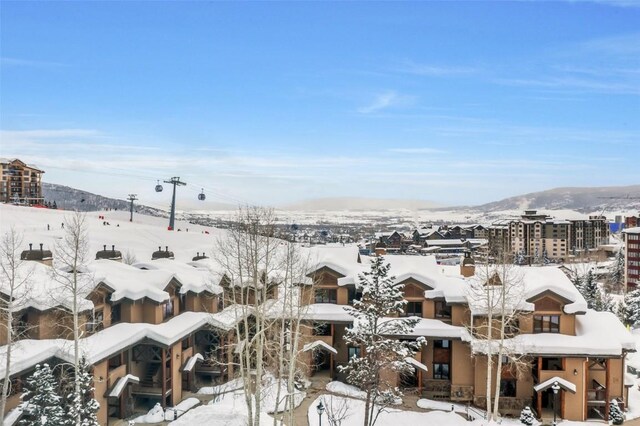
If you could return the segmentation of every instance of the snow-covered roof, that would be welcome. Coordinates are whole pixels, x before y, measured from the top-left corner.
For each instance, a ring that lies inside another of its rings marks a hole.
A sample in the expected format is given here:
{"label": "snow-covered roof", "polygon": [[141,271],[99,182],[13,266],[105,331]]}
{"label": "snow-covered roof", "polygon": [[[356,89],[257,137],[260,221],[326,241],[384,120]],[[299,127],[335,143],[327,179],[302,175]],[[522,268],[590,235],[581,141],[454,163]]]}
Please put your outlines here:
{"label": "snow-covered roof", "polygon": [[319,321],[338,322],[350,323],[353,322],[353,317],[345,308],[349,306],[327,303],[318,303],[309,305],[308,305],[302,317],[307,320]]}
{"label": "snow-covered roof", "polygon": [[[135,323],[119,323],[80,340],[81,351],[90,364],[94,364],[144,340],[149,340],[163,346],[168,347],[194,332],[206,326],[217,328],[227,331],[233,327],[238,319],[232,313],[239,312],[235,304],[219,313],[213,314],[202,312],[185,312],[161,324]],[[16,342],[12,349],[12,356],[11,375],[21,372],[49,359],[55,357],[65,361],[71,362],[73,358],[73,341],[62,339],[53,339],[35,340],[27,339]],[[4,356],[7,347],[3,345],[0,349],[0,357]],[[4,363],[0,367],[0,374],[4,375]]]}
{"label": "snow-covered roof", "polygon": [[140,381],[139,377],[135,376],[131,374],[128,374],[119,378],[116,382],[112,388],[107,394],[108,397],[115,397],[115,398],[119,397],[127,384],[132,383],[138,384]]}
{"label": "snow-covered roof", "polygon": [[569,391],[572,393],[576,393],[576,385],[558,376],[554,376],[545,381],[538,384],[534,386],[534,390],[537,392],[543,391],[550,388],[556,384],[562,389]]}
{"label": "snow-covered roof", "polygon": [[[510,352],[544,356],[572,355],[581,356],[619,356],[626,352],[636,351],[636,344],[633,337],[613,313],[587,310],[585,314],[575,317],[576,325],[576,336],[556,333],[521,334],[505,341],[505,346]],[[488,349],[488,341],[478,339],[472,341],[472,348],[474,352],[486,353]]]}
{"label": "snow-covered roof", "polygon": [[[72,292],[67,281],[67,273],[59,270],[55,270],[50,266],[37,262],[27,262],[20,272],[22,279],[28,279],[27,283],[19,286],[15,289],[12,310],[16,311],[31,308],[41,311],[57,308],[72,309]],[[78,307],[80,312],[93,309],[92,301],[83,299],[93,288],[91,278],[83,274],[78,274],[78,292],[81,298],[78,302]],[[8,284],[4,279],[0,285],[0,289],[3,293],[8,294]]]}
{"label": "snow-covered roof", "polygon": [[405,361],[410,364],[414,367],[416,368],[424,371],[427,372],[428,370],[427,366],[412,357],[407,357],[406,356]]}
{"label": "snow-covered roof", "polygon": [[623,230],[622,232],[624,233],[631,234],[640,234],[640,227],[631,227],[633,228],[628,228]]}
{"label": "snow-covered roof", "polygon": [[325,342],[321,340],[317,340],[315,341],[304,345],[302,350],[303,352],[312,351],[319,348],[324,349],[332,353],[337,355],[337,350],[332,346]]}
{"label": "snow-covered roof", "polygon": [[95,260],[88,264],[88,269],[93,273],[96,284],[102,283],[114,291],[111,295],[111,301],[118,301],[122,299],[137,300],[148,298],[159,303],[169,300],[170,294],[164,290],[173,279],[177,279],[176,275],[170,272],[163,270],[143,270],[130,265],[110,260]]}
{"label": "snow-covered roof", "polygon": [[188,358],[184,365],[182,371],[187,372],[189,372],[195,367],[196,363],[201,362],[205,359],[204,358],[201,353],[196,353],[196,354]]}
{"label": "snow-covered roof", "polygon": [[468,340],[469,335],[465,327],[451,325],[439,320],[434,319],[420,318],[418,322],[409,336],[419,336],[431,338],[442,339]]}
{"label": "snow-covered roof", "polygon": [[[568,314],[576,314],[586,312],[587,304],[584,298],[563,271],[557,266],[535,267],[508,265],[505,269],[499,268],[494,271],[489,272],[489,276],[494,272],[499,276],[509,281],[507,292],[509,293],[507,303],[507,310],[533,311],[535,307],[533,302],[536,297],[551,293],[566,301],[564,305],[564,312]],[[487,273],[483,273],[482,268],[476,268],[476,275],[468,278],[469,285],[467,297],[473,315],[485,315],[487,311],[487,297],[478,297],[478,293],[494,292],[492,300],[495,306],[500,302],[501,290],[500,285],[493,285],[485,286]]]}
{"label": "snow-covered roof", "polygon": [[221,294],[223,290],[218,284],[215,278],[205,266],[199,265],[197,261],[190,264],[170,259],[164,258],[146,262],[140,262],[133,265],[135,267],[146,270],[155,270],[164,271],[173,274],[181,284],[180,293],[194,292],[195,293],[207,292],[215,294]]}

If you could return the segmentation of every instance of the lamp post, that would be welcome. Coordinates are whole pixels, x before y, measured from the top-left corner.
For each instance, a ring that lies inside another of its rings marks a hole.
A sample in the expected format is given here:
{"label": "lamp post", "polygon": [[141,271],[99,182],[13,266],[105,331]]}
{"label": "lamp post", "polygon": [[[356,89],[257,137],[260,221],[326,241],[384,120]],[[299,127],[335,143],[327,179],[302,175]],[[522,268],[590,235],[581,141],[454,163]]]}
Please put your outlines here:
{"label": "lamp post", "polygon": [[557,398],[558,392],[560,389],[558,382],[554,382],[554,383],[551,388],[552,388],[554,396],[553,399],[553,413],[554,417],[553,422],[553,426],[557,426],[556,416]]}
{"label": "lamp post", "polygon": [[322,401],[320,401],[316,408],[317,408],[317,412],[319,417],[319,426],[322,426],[322,415],[325,410],[325,408]]}

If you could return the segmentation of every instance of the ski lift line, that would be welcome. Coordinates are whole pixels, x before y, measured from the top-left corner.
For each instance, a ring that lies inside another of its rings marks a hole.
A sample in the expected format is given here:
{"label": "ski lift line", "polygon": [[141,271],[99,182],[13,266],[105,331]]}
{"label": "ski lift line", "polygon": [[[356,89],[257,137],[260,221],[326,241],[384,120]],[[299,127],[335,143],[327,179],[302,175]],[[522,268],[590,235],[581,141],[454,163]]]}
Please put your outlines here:
{"label": "ski lift line", "polygon": [[[108,172],[101,170],[88,170],[66,167],[48,166],[47,168],[84,173],[91,173],[91,174],[115,176],[124,177],[132,177],[138,179],[148,180],[152,181],[157,179],[151,176],[146,176],[124,173],[120,173]],[[111,169],[114,170],[120,170],[118,169]]]}
{"label": "ski lift line", "polygon": [[[90,173],[94,175],[99,175],[134,178],[149,181],[154,181],[158,182],[156,186],[160,185],[158,181],[159,181],[156,177],[126,173],[120,173],[101,170],[87,170],[76,168],[49,166],[49,168],[82,173]],[[214,198],[220,200],[242,205],[249,205],[256,204],[246,200],[235,197],[213,189],[203,185],[198,185],[197,183],[193,185],[188,184],[187,187],[195,186],[191,190],[197,191],[197,186],[201,187],[199,192],[204,191],[211,193]],[[125,169],[111,168],[107,167],[106,169],[115,170],[123,170]],[[163,190],[157,191],[155,192],[160,192]]]}

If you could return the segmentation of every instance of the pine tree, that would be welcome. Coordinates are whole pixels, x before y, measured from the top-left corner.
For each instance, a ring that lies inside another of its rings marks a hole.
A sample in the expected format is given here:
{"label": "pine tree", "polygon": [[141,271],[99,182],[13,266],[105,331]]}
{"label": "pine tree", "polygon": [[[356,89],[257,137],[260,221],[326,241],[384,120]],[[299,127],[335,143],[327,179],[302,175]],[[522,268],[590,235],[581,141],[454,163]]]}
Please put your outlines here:
{"label": "pine tree", "polygon": [[600,291],[591,270],[589,270],[584,277],[581,284],[579,288],[578,288],[588,304],[588,308],[593,309],[595,305],[600,305],[599,298]]}
{"label": "pine tree", "polygon": [[81,426],[99,426],[97,418],[97,412],[99,408],[99,403],[93,397],[94,388],[93,387],[93,378],[89,370],[89,366],[84,357],[80,359],[79,372],[80,393],[76,394],[73,390],[67,397],[68,417],[70,424],[77,424],[75,420],[79,418]]}
{"label": "pine tree", "polygon": [[22,400],[27,402],[25,410],[26,418],[20,422],[20,425],[29,426],[59,426],[68,424],[66,419],[64,410],[62,406],[62,399],[57,393],[58,385],[48,364],[44,364],[41,366],[38,364],[33,374],[28,378],[25,386],[26,390],[22,396]]}
{"label": "pine tree", "polygon": [[626,294],[624,298],[624,318],[623,322],[628,325],[632,326],[640,322],[640,289],[636,289]]}
{"label": "pine tree", "polygon": [[610,401],[609,408],[609,421],[614,425],[621,425],[624,421],[624,416],[619,406],[617,401],[614,399]]}
{"label": "pine tree", "polygon": [[529,406],[526,406],[521,412],[520,419],[519,419],[522,424],[528,426],[532,426],[534,422],[534,416]]}
{"label": "pine tree", "polygon": [[542,261],[544,265],[547,265],[551,263],[551,261],[548,257],[548,253],[547,253],[546,249],[547,248],[543,249],[542,257]]}
{"label": "pine tree", "polygon": [[618,292],[622,289],[624,283],[625,273],[625,256],[622,248],[616,252],[616,255],[614,261],[611,267],[610,272],[609,280],[614,290]]}
{"label": "pine tree", "polygon": [[526,262],[526,258],[524,252],[521,250],[517,252],[515,257],[514,259],[514,263],[517,265],[524,265]]}
{"label": "pine tree", "polygon": [[412,357],[424,340],[420,339],[415,342],[402,341],[389,336],[408,336],[419,320],[415,318],[389,318],[403,313],[403,309],[406,304],[402,290],[403,286],[395,283],[395,277],[389,276],[390,265],[384,263],[384,258],[380,256],[371,261],[371,269],[359,276],[359,286],[363,292],[360,300],[354,300],[353,307],[346,310],[354,317],[354,326],[348,329],[344,338],[348,346],[360,348],[362,352],[357,356],[353,356],[342,370],[348,372],[347,381],[361,388],[366,393],[364,426],[373,426],[382,410],[402,396],[401,391],[391,382],[386,381],[381,373],[385,371],[394,371],[401,374],[414,372],[413,367],[406,361],[406,357]]}

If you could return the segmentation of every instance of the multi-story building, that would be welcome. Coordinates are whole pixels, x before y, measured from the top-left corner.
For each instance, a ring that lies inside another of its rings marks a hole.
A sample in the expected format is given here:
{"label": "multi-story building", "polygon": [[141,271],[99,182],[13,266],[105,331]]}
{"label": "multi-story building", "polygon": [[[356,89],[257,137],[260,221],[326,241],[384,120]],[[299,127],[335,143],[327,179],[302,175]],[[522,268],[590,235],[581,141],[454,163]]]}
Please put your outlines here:
{"label": "multi-story building", "polygon": [[[519,267],[527,300],[520,308],[519,324],[507,340],[526,364],[520,375],[508,366],[504,367],[500,384],[499,407],[502,415],[518,415],[525,406],[531,406],[539,417],[550,419],[555,397],[551,386],[556,382],[563,383],[557,412],[561,418],[578,421],[607,418],[607,401],[617,398],[622,405],[628,402],[628,384],[624,383],[626,353],[635,351],[634,339],[612,313],[589,310],[584,299],[562,271],[555,267]],[[432,257],[405,257],[389,256],[390,273],[396,276],[396,282],[404,284],[405,314],[421,318],[410,336],[396,336],[403,339],[425,338],[427,342],[411,361],[416,372],[399,378],[388,372],[381,372],[387,379],[401,387],[408,388],[425,397],[484,406],[486,397],[486,341],[478,332],[486,321],[486,310],[476,308],[467,291],[472,280],[480,280],[478,276],[465,277],[467,271],[453,272],[451,267],[445,273]],[[302,359],[309,374],[327,374],[336,379],[346,380],[339,367],[347,364],[349,357],[363,353],[365,348],[347,346],[344,339],[346,328],[354,326],[354,319],[345,308],[358,298],[357,275],[369,268],[368,259],[353,253],[344,252],[330,255],[320,260],[310,273],[315,284],[303,287],[301,303],[307,307],[303,314],[307,322]],[[480,285],[502,285],[498,279],[492,279]]]}
{"label": "multi-story building", "polygon": [[41,204],[44,200],[42,194],[42,186],[41,177],[44,172],[35,166],[27,164],[18,159],[0,158],[0,202],[32,205]]}
{"label": "multi-story building", "polygon": [[607,243],[609,238],[609,229],[605,216],[591,216],[587,219],[573,220],[557,219],[545,214],[540,214],[535,210],[527,210],[519,218],[507,219],[498,221],[489,227],[489,246],[494,249],[507,247],[510,253],[514,255],[519,254],[529,261],[532,262],[545,256],[550,259],[560,260],[583,253],[589,253],[601,245]]}
{"label": "multi-story building", "polygon": [[[113,424],[117,419],[127,418],[135,412],[146,412],[157,402],[164,407],[174,406],[182,400],[184,391],[193,391],[215,379],[223,381],[234,375],[233,351],[235,324],[241,317],[237,312],[237,304],[218,312],[224,289],[210,281],[211,273],[200,263],[187,264],[168,259],[159,259],[130,266],[104,257],[119,259],[114,248],[107,250],[105,246],[80,274],[82,297],[78,305],[82,335],[80,347],[92,369],[95,391],[94,396],[100,405],[98,413],[99,425]],[[6,409],[11,410],[20,404],[23,385],[37,364],[47,363],[64,369],[73,359],[70,294],[55,276],[65,272],[51,269],[51,252],[41,248],[25,250],[21,257],[34,262],[32,280],[37,283],[26,297],[18,297],[13,307],[19,341],[13,343],[13,361],[9,373],[12,385]],[[1,327],[0,344],[7,345],[6,327]],[[0,374],[6,374],[4,362]],[[0,301],[7,303],[3,294]]]}
{"label": "multi-story building", "polygon": [[623,232],[625,243],[625,285],[628,290],[633,290],[640,286],[640,227],[636,227],[625,229]]}
{"label": "multi-story building", "polygon": [[[236,334],[236,326],[250,310],[243,309],[238,298],[253,305],[256,295],[244,294],[245,287],[230,281],[203,255],[186,264],[166,257],[130,265],[111,259],[121,259],[114,247],[104,247],[80,273],[81,279],[88,278],[80,307],[83,336],[79,344],[92,369],[100,426],[150,408],[157,402],[166,407],[178,405],[186,392],[212,382],[212,377],[222,382],[235,377],[238,354],[247,338]],[[629,404],[624,375],[626,354],[635,350],[635,341],[614,314],[590,311],[583,297],[558,267],[520,268],[527,301],[519,305],[519,327],[509,334],[527,367],[518,376],[505,368],[500,384],[500,413],[517,415],[524,406],[532,406],[540,418],[547,416],[553,404],[552,383],[572,384],[561,391],[560,417],[571,420],[606,417],[608,405],[601,402],[616,398],[624,405]],[[399,386],[412,389],[429,398],[443,399],[482,406],[485,399],[487,354],[476,330],[481,330],[487,317],[473,305],[467,289],[476,279],[472,258],[468,254],[460,268],[438,266],[434,256],[388,256],[391,272],[404,287],[405,315],[419,317],[419,322],[409,336],[395,336],[401,339],[426,338],[427,344],[410,360],[416,372],[398,378],[391,372],[381,372]],[[343,338],[347,327],[354,327],[354,319],[345,308],[361,296],[357,283],[360,274],[368,270],[370,257],[360,256],[356,247],[323,247],[310,249],[309,258],[314,260],[305,277],[298,283],[303,324],[299,363],[308,375],[324,373],[338,379],[347,379],[338,367],[346,364],[350,357],[364,352],[365,348],[348,346]],[[51,253],[42,246],[24,251],[22,258],[34,262],[35,291],[27,298],[14,301],[13,308],[22,339],[14,344],[10,374],[12,385],[7,411],[19,405],[22,385],[37,364],[48,363],[62,368],[73,360],[73,347],[70,343],[69,295],[62,292],[52,274]],[[269,304],[278,298],[278,289],[264,293]],[[494,277],[482,285],[502,285]],[[7,344],[7,336],[0,334],[0,344]],[[0,376],[4,376],[5,363],[0,363]],[[9,303],[5,294],[0,303]]]}

